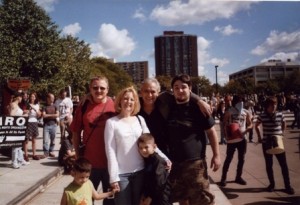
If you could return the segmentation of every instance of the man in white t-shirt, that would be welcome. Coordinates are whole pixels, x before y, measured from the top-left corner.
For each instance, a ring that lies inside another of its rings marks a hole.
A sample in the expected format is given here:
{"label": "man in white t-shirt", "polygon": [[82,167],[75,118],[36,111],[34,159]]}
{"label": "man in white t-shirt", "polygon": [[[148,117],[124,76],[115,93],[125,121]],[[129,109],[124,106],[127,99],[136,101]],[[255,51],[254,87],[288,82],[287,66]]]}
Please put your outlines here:
{"label": "man in white t-shirt", "polygon": [[239,95],[234,95],[232,101],[232,106],[227,109],[224,115],[223,122],[225,133],[224,133],[227,140],[227,145],[226,158],[223,165],[222,174],[220,185],[224,187],[227,183],[226,184],[227,173],[236,149],[238,153],[238,159],[236,175],[235,182],[242,185],[246,185],[247,183],[242,177],[243,168],[244,164],[246,151],[247,147],[246,134],[252,130],[253,125],[251,120],[252,116],[250,112],[244,108],[243,103],[243,97]]}
{"label": "man in white t-shirt", "polygon": [[69,127],[71,123],[73,118],[72,114],[73,110],[73,104],[72,100],[68,97],[67,98],[67,93],[65,89],[61,89],[59,95],[60,93],[60,97],[55,101],[55,105],[59,111],[59,123],[61,135],[61,143],[65,138],[65,132],[67,131],[69,135],[72,133],[69,131]]}

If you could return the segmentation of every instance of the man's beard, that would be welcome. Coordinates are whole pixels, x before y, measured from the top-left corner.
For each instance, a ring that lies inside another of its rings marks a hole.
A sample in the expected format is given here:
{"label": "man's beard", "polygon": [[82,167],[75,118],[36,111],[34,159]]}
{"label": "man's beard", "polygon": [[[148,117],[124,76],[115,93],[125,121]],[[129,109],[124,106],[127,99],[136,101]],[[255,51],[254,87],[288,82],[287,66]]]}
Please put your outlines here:
{"label": "man's beard", "polygon": [[188,102],[189,99],[187,98],[176,98],[176,102],[181,104],[182,103]]}

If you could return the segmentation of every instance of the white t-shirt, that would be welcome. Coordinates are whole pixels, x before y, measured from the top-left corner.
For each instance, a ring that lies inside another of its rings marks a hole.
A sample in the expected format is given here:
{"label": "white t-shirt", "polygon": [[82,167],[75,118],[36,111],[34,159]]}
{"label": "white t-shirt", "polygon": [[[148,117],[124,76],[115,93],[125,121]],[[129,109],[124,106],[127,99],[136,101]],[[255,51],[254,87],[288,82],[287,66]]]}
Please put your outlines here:
{"label": "white t-shirt", "polygon": [[111,118],[106,121],[104,136],[105,136],[105,146],[108,163],[108,169],[110,176],[110,183],[120,181],[119,174],[138,172],[144,168],[144,161],[139,153],[137,144],[137,140],[142,133],[149,133],[149,130],[142,116],[138,116],[141,122],[141,124],[136,116],[131,116],[132,120],[129,122],[124,120],[124,118],[121,119],[117,116]]}
{"label": "white t-shirt", "polygon": [[31,104],[29,105],[33,108],[31,109],[29,109],[28,117],[29,116],[28,122],[38,122],[36,109],[38,111],[40,108],[39,104]]}
{"label": "white t-shirt", "polygon": [[[230,107],[228,110],[231,114],[231,122],[239,124],[239,128],[242,133],[245,132],[246,128],[246,123],[247,115],[250,115],[249,111],[243,108],[242,107],[241,111],[240,111],[234,107]],[[234,143],[242,141],[245,136],[244,134],[243,138],[235,139],[231,140],[227,140],[227,143]]]}
{"label": "white t-shirt", "polygon": [[59,111],[59,119],[62,120],[67,116],[72,117],[71,109],[73,108],[73,103],[71,99],[67,97],[63,99],[60,99],[60,98],[55,101],[55,105]]}

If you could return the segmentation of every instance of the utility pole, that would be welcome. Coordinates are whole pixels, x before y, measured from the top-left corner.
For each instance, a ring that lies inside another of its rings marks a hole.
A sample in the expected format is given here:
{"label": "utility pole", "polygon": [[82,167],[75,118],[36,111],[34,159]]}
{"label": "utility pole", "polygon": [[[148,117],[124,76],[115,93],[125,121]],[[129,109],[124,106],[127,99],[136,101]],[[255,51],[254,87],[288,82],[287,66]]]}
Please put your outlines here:
{"label": "utility pole", "polygon": [[215,65],[215,69],[216,79],[216,95],[218,92],[218,85],[217,72],[218,65]]}

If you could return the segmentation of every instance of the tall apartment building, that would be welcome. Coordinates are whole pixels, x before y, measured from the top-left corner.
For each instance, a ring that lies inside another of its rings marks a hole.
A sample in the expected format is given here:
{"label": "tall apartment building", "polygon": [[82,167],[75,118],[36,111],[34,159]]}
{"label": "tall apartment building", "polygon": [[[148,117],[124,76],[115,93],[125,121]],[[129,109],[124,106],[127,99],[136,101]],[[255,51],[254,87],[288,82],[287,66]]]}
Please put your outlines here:
{"label": "tall apartment building", "polygon": [[139,61],[135,62],[117,62],[116,64],[118,65],[126,71],[132,78],[134,83],[137,84],[142,83],[144,79],[148,78],[148,61]]}
{"label": "tall apartment building", "polygon": [[292,74],[296,71],[300,71],[300,67],[299,63],[295,62],[293,62],[289,59],[285,62],[284,62],[280,60],[268,60],[268,61],[242,70],[229,75],[229,80],[234,80],[241,79],[250,78],[254,79],[256,85],[260,83],[265,82],[271,79],[276,79],[276,77],[286,77]]}
{"label": "tall apartment building", "polygon": [[197,42],[197,35],[190,35],[186,34],[182,31],[164,31],[163,35],[155,37],[155,56],[156,76],[161,75],[165,75],[173,77],[179,74],[187,74],[194,77],[198,76],[198,65]]}

